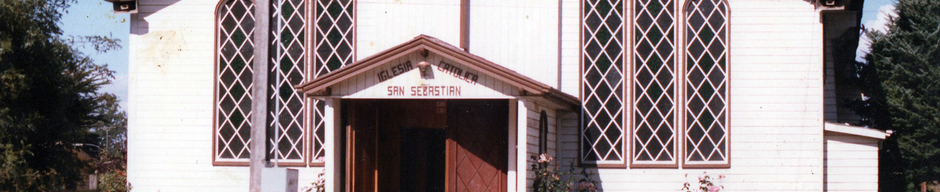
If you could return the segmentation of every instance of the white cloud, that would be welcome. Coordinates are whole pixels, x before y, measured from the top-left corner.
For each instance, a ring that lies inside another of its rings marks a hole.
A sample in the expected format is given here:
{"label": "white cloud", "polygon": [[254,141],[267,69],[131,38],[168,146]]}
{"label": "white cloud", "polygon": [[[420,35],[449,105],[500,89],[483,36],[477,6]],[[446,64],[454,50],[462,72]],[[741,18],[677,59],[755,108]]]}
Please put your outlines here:
{"label": "white cloud", "polygon": [[[864,27],[869,31],[873,31],[886,32],[888,22],[890,22],[891,18],[897,17],[895,10],[895,6],[892,4],[888,4],[880,7],[876,19],[867,21],[864,22]],[[863,34],[859,39],[859,45],[856,52],[856,60],[860,61],[864,61],[863,57],[869,53],[870,49],[870,44],[871,40],[867,36]]]}
{"label": "white cloud", "polygon": [[895,10],[895,6],[891,4],[887,4],[889,5],[884,5],[879,8],[878,14],[876,19],[865,22],[865,27],[871,30],[874,30],[884,32],[887,30],[887,24],[891,18],[897,17]]}
{"label": "white cloud", "polygon": [[115,74],[114,78],[111,82],[111,84],[106,85],[102,87],[97,91],[102,93],[106,92],[114,94],[120,100],[119,104],[123,110],[127,111],[128,81],[128,74]]}

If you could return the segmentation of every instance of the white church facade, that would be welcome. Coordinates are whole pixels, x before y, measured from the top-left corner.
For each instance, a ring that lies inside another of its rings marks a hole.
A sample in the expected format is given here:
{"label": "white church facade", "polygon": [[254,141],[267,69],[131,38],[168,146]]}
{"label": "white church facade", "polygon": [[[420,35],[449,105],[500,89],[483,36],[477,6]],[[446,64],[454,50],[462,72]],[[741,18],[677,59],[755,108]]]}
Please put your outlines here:
{"label": "white church facade", "polygon": [[249,0],[138,0],[138,12],[131,15],[128,127],[128,181],[135,191],[244,191],[249,190],[253,150],[267,153],[253,156],[268,164],[297,170],[301,188],[322,178],[328,191],[533,191],[533,156],[546,153],[565,169],[569,166],[587,170],[602,191],[679,191],[685,182],[695,183],[698,175],[723,176],[719,183],[727,191],[878,191],[878,144],[887,136],[884,131],[848,125],[859,119],[839,103],[854,94],[852,87],[840,87],[838,76],[844,74],[846,46],[855,50],[862,0],[513,0],[272,0],[262,7]]}

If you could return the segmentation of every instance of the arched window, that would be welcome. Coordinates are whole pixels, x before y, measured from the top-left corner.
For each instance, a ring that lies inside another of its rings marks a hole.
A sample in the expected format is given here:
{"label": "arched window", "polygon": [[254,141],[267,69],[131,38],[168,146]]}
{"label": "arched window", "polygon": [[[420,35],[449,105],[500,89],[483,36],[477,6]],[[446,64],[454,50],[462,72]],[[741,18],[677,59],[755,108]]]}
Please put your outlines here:
{"label": "arched window", "polygon": [[[309,45],[311,50],[312,69],[309,69],[309,78],[312,79],[329,73],[353,62],[355,58],[355,47],[353,42],[355,38],[355,33],[354,29],[355,21],[355,3],[351,0],[319,0],[310,2],[314,8],[312,11],[311,34],[311,41]],[[324,124],[325,103],[317,100],[310,99],[311,105],[311,117],[312,117],[310,129],[313,134],[311,136],[311,163],[315,165],[323,165],[325,154],[324,141],[326,128]]]}
{"label": "arched window", "polygon": [[[308,143],[307,128],[308,98],[292,89],[308,79],[306,41],[306,1],[298,0],[271,0],[270,30],[264,32],[270,34],[268,66],[267,93],[265,98],[255,98],[250,94],[253,87],[253,67],[255,43],[252,38],[255,33],[255,23],[254,6],[251,0],[223,0],[218,7],[216,29],[216,76],[214,142],[213,156],[215,165],[246,165],[250,156],[249,150],[251,126],[250,120],[252,115],[252,102],[267,101],[268,158],[278,158],[280,164],[299,166],[306,165],[308,157],[311,152],[307,150]],[[322,135],[315,135],[311,137],[320,144],[312,147],[322,150]]]}
{"label": "arched window", "polygon": [[633,104],[632,116],[630,125],[633,126],[630,151],[632,156],[632,165],[650,165],[655,166],[676,164],[675,113],[676,94],[675,69],[676,65],[675,56],[676,31],[674,9],[676,4],[674,0],[634,0],[633,23],[633,47],[632,89],[631,99]]}
{"label": "arched window", "polygon": [[280,162],[285,162],[296,165],[303,165],[308,153],[305,149],[306,143],[306,116],[308,108],[306,98],[302,93],[294,91],[293,87],[304,83],[307,75],[306,58],[306,10],[305,0],[271,0],[272,7],[270,23],[272,40],[269,45],[269,61],[267,99],[268,115],[267,119],[268,133],[268,158],[274,158],[275,153]]}
{"label": "arched window", "polygon": [[597,1],[583,0],[582,28],[581,77],[581,97],[582,101],[580,143],[580,152],[581,162],[600,165],[608,165],[621,166],[625,163],[624,154],[624,101],[625,91],[624,64],[629,58],[624,58],[623,45],[625,44],[624,9],[625,0],[603,0]]}
{"label": "arched window", "polygon": [[685,166],[702,164],[721,165],[727,164],[728,160],[728,57],[728,8],[724,0],[691,0],[685,8],[685,33],[686,37],[685,42],[686,49],[685,56],[686,61],[685,94],[686,103],[685,118]]}
{"label": "arched window", "polygon": [[722,0],[584,0],[583,4],[581,90],[582,106],[580,142],[580,156],[583,163],[608,166],[657,167],[703,166],[720,167],[728,165],[728,50],[728,5]]}
{"label": "arched window", "polygon": [[250,94],[252,87],[252,67],[254,43],[252,39],[254,24],[253,6],[250,0],[228,0],[220,5],[217,13],[216,50],[216,105],[215,116],[214,159],[219,162],[231,162],[241,160],[247,161],[249,156],[251,105],[252,99]]}

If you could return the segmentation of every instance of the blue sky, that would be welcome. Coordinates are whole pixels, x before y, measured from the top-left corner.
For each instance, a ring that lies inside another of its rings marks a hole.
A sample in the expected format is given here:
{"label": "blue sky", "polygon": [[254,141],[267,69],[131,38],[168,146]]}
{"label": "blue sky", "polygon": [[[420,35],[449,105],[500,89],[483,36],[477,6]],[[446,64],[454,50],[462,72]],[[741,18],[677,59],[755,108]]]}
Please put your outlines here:
{"label": "blue sky", "polygon": [[[112,5],[104,0],[80,0],[68,9],[68,13],[62,18],[61,25],[65,37],[97,35],[120,39],[122,48],[103,54],[96,53],[91,47],[79,48],[82,52],[89,55],[98,63],[106,63],[111,70],[115,71],[115,79],[110,84],[99,91],[113,93],[121,99],[121,106],[126,109],[128,91],[128,58],[129,14],[113,14]],[[863,14],[861,23],[870,28],[877,28],[882,27],[888,18],[884,16],[878,17],[880,11],[893,11],[894,0],[865,0]],[[868,53],[867,38],[862,37],[858,53]]]}
{"label": "blue sky", "polygon": [[103,36],[120,39],[122,48],[102,54],[97,53],[92,46],[78,47],[83,53],[92,57],[96,63],[103,64],[108,64],[108,68],[115,71],[115,78],[110,85],[104,87],[98,92],[108,92],[113,93],[120,98],[122,108],[126,109],[127,104],[128,76],[128,52],[129,48],[128,44],[129,28],[129,14],[113,14],[111,3],[101,0],[79,0],[71,6],[63,17],[60,24],[63,30],[63,37],[68,38],[73,35],[77,37],[95,35]]}
{"label": "blue sky", "polygon": [[864,24],[868,21],[877,20],[876,16],[882,6],[889,5],[891,5],[892,8],[895,3],[896,5],[896,0],[865,0],[863,11],[862,23]]}
{"label": "blue sky", "polygon": [[[896,0],[866,0],[863,9],[863,16],[861,22],[867,29],[878,30],[884,32],[886,23],[889,21],[890,17],[894,16],[894,5],[896,4]],[[864,62],[863,56],[867,54],[870,49],[869,40],[866,35],[860,37],[859,47],[856,52],[856,60]]]}

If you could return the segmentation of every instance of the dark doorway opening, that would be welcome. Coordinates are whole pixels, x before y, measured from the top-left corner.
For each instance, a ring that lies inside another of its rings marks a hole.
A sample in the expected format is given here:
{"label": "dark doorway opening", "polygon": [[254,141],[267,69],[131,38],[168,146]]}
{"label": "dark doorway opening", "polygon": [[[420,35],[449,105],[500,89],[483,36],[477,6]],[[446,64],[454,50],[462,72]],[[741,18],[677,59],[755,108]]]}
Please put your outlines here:
{"label": "dark doorway opening", "polygon": [[445,191],[446,139],[446,133],[444,129],[412,128],[404,128],[401,134],[401,148],[400,152],[402,160],[400,164],[401,175],[400,180],[400,191],[426,192],[439,191]]}
{"label": "dark doorway opening", "polygon": [[508,153],[508,100],[431,100],[343,100],[346,127],[345,174],[346,191],[412,191],[416,192],[435,191],[505,191]]}

